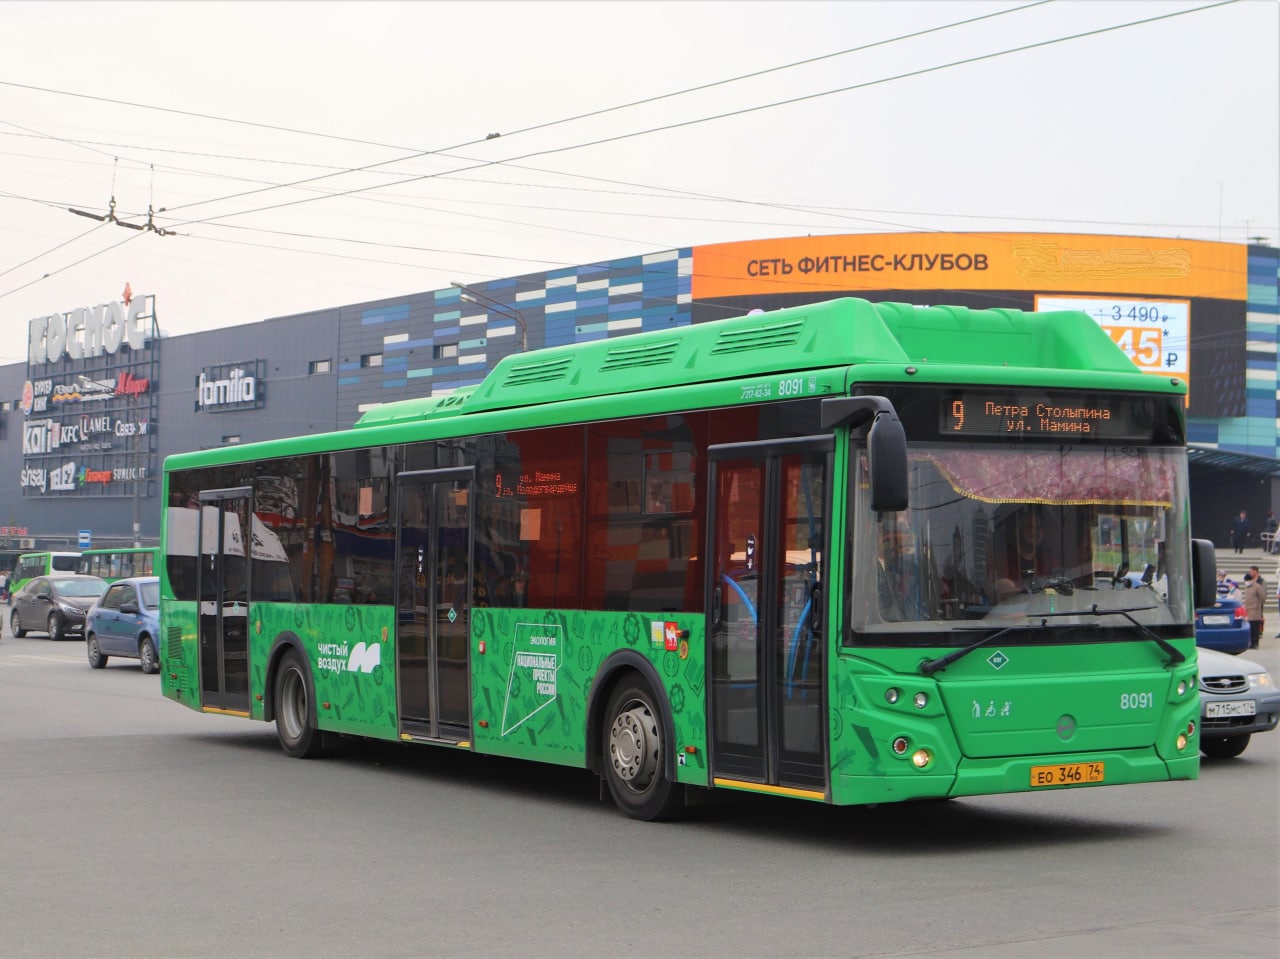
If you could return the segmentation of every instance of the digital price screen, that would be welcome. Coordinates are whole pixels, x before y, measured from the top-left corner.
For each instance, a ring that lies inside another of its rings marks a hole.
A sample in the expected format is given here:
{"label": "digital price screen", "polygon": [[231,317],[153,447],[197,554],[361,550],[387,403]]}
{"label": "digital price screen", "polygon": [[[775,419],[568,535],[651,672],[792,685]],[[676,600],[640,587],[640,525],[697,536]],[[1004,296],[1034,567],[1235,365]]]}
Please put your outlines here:
{"label": "digital price screen", "polygon": [[1171,439],[1168,402],[1156,398],[1068,392],[975,388],[944,391],[940,399],[939,431],[943,436],[1022,437],[1076,439],[1090,438],[1110,441],[1157,442]]}

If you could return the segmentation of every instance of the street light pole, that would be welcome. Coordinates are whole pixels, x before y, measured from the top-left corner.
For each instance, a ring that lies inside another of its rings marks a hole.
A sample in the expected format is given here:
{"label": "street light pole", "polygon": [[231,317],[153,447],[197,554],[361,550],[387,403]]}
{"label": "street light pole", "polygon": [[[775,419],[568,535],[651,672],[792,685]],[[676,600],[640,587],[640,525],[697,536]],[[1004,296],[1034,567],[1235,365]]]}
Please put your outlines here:
{"label": "street light pole", "polygon": [[505,316],[516,321],[520,329],[520,352],[526,352],[528,348],[527,339],[528,332],[527,321],[523,314],[518,310],[510,306],[456,281],[452,281],[449,285],[460,290],[460,298],[496,311]]}

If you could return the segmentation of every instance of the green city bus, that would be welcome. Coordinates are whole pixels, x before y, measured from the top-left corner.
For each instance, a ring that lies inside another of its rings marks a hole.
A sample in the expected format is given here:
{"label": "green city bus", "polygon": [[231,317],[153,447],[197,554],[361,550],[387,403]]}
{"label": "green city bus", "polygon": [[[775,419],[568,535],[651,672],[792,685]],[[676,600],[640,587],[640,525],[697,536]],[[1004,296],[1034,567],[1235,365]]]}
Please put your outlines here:
{"label": "green city bus", "polygon": [[118,547],[116,548],[94,548],[85,550],[81,553],[77,571],[82,574],[98,576],[110,583],[119,579],[137,576],[150,576],[156,574],[156,562],[159,552],[158,547]]}
{"label": "green city bus", "polygon": [[689,789],[738,789],[839,805],[1191,779],[1200,771],[1193,599],[1213,596],[1212,545],[1189,537],[1183,383],[1141,373],[1088,315],[838,301],[506,356],[480,384],[445,395],[378,405],[348,430],[175,455],[165,461],[162,684],[165,695],[194,709],[271,721],[287,755],[317,756],[332,735],[435,745],[593,769],[625,814],[645,820],[675,815]]}
{"label": "green city bus", "polygon": [[79,552],[63,551],[46,551],[27,552],[20,555],[9,579],[8,586],[11,596],[15,594],[31,579],[57,573],[76,573],[79,556]]}

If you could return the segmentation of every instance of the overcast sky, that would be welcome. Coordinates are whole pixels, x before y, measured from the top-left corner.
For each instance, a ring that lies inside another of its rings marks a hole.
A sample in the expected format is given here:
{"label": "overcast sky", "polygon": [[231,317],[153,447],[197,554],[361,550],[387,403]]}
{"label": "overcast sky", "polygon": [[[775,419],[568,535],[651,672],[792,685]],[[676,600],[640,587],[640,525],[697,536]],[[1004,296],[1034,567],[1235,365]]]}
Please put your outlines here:
{"label": "overcast sky", "polygon": [[[911,230],[1096,232],[1242,241],[1254,236],[1280,241],[1280,5],[1273,0],[1227,2],[773,2],[28,3],[0,2],[0,305],[6,338],[0,362],[25,361],[28,320],[118,298],[127,280],[135,292],[156,294],[161,328],[175,335],[323,308],[676,247],[751,238]],[[69,213],[108,214],[113,196],[118,219],[155,228],[138,232]]]}

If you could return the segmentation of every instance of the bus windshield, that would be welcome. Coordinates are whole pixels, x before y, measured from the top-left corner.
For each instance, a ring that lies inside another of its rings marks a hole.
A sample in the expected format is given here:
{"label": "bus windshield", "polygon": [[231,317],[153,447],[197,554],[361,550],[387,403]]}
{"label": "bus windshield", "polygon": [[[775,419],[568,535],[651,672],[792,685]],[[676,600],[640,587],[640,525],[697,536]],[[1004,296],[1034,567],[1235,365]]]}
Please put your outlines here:
{"label": "bus windshield", "polygon": [[[973,640],[973,629],[1031,623],[1048,628],[1120,629],[1120,635],[1161,626],[1186,626],[1192,619],[1185,502],[1185,469],[1180,451],[1166,448],[915,444],[909,449],[909,508],[899,513],[874,513],[856,495],[850,523],[852,611],[848,642],[884,645],[964,644]],[[859,465],[855,491],[867,488],[866,457]]]}

